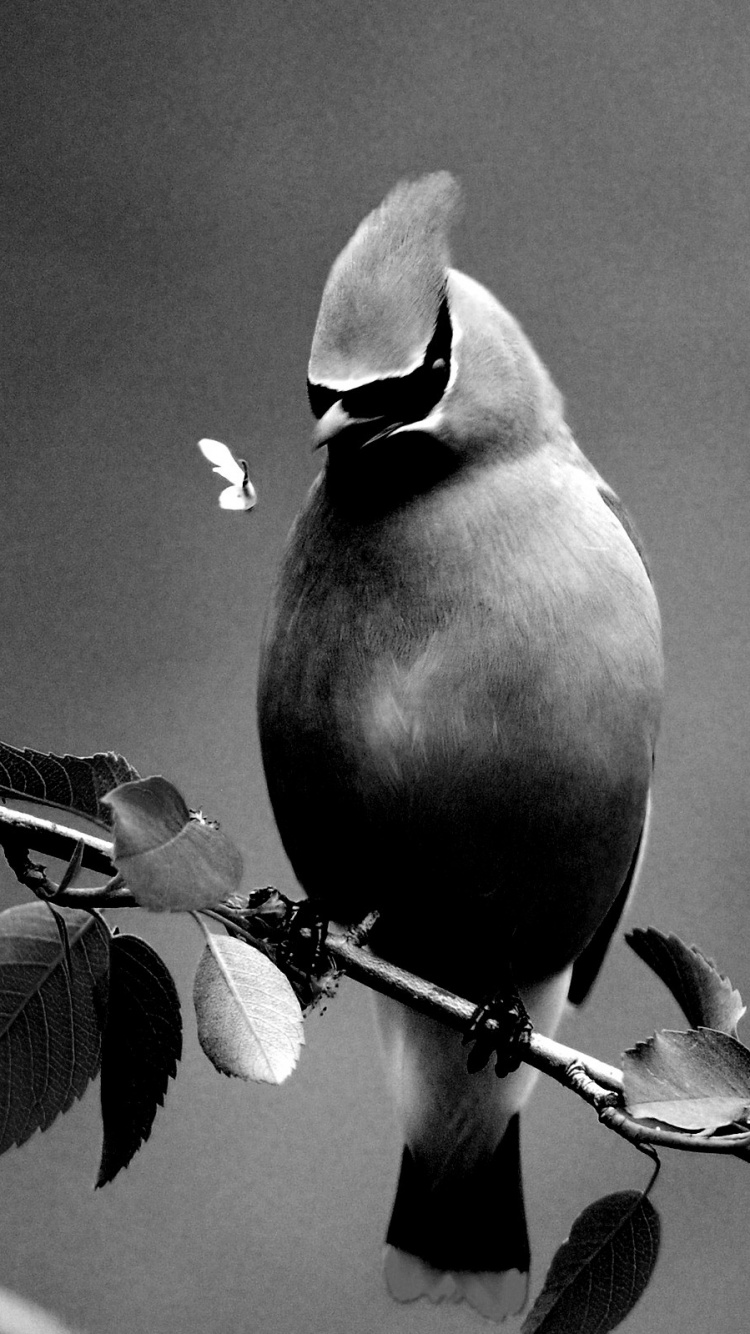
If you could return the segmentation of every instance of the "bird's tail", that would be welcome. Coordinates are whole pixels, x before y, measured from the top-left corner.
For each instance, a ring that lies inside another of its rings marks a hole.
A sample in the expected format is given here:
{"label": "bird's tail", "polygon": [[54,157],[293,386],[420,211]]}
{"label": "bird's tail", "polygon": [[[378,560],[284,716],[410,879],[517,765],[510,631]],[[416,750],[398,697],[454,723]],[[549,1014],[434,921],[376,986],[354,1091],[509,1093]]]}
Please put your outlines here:
{"label": "bird's tail", "polygon": [[[535,1082],[536,1072],[526,1065],[502,1080],[496,1077],[492,1061],[482,1070],[470,1075],[460,1033],[380,995],[375,1000],[386,1066],[405,1140],[399,1184],[386,1240],[385,1277],[392,1296],[406,1302],[424,1295],[434,1301],[467,1301],[486,1317],[499,1321],[523,1308],[528,1290],[529,1251],[520,1166],[519,1113]],[[570,969],[522,995],[536,1028],[551,1035],[565,1004],[570,977]]]}
{"label": "bird's tail", "polygon": [[526,1303],[530,1257],[521,1174],[518,1113],[511,1118],[501,1143],[490,1157],[478,1161],[469,1173],[436,1184],[408,1148],[404,1148],[396,1197],[386,1239],[385,1277],[392,1296],[406,1302],[425,1295],[435,1301],[467,1301],[483,1315],[496,1321],[521,1310]]}

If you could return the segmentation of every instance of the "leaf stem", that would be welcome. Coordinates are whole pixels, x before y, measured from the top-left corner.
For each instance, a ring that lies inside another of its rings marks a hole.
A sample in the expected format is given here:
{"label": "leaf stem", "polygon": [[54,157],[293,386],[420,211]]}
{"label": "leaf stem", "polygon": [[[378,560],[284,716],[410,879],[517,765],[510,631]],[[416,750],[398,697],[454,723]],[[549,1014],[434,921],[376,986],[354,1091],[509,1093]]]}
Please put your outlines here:
{"label": "leaf stem", "polygon": [[[520,1038],[520,1058],[581,1098],[595,1110],[602,1125],[640,1148],[654,1146],[700,1153],[725,1153],[750,1161],[750,1132],[718,1136],[690,1134],[635,1120],[622,1107],[623,1075],[619,1069],[533,1031]],[[350,933],[331,928],[325,938],[325,949],[339,968],[357,981],[464,1032],[475,1014],[476,1005],[373,954],[366,946],[357,943],[356,928]],[[28,847],[68,861],[82,842],[81,866],[115,878],[118,874],[111,860],[112,843],[16,810],[0,806],[0,843],[3,827],[15,832]],[[66,888],[53,897],[56,904],[72,907],[125,907],[138,906],[129,890],[115,886],[111,888]],[[209,916],[252,944],[253,936],[242,919],[241,910],[227,905],[217,905],[192,916]],[[487,1018],[484,1029],[489,1033],[500,1029],[496,1019]]]}

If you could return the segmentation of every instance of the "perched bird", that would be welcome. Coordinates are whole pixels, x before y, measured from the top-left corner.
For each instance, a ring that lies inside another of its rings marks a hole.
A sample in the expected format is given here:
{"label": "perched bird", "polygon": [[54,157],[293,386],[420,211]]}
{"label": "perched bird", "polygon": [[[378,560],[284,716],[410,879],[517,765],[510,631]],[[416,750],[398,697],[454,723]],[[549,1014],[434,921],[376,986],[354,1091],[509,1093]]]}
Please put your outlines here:
{"label": "perched bird", "polygon": [[[290,534],[264,636],[259,687],[259,727],[268,788],[282,840],[300,884],[331,919],[352,924],[378,909],[372,949],[462,995],[481,1003],[510,972],[537,1028],[551,1035],[566,1003],[586,996],[633,884],[643,847],[662,688],[660,614],[637,538],[619,501],[577,447],[565,423],[562,398],[519,325],[486,288],[450,266],[446,234],[460,194],[452,176],[441,172],[398,185],[358,228],[329,273],[313,339],[307,384],[318,446],[327,446],[327,459]],[[405,1140],[399,1184],[387,1237],[385,1273],[395,1298],[464,1299],[497,1321],[526,1301],[529,1256],[519,1159],[519,1113],[535,1079],[528,1066],[500,1080],[491,1066],[470,1075],[459,1034],[391,1000],[376,998],[386,1065]]]}

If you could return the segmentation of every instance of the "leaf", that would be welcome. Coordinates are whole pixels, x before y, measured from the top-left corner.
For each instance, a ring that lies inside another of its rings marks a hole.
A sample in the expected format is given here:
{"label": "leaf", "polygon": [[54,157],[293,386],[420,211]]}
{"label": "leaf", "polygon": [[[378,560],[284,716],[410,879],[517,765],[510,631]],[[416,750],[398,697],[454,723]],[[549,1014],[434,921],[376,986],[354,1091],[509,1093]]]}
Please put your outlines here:
{"label": "leaf", "polygon": [[13,1144],[22,1145],[36,1129],[46,1130],[59,1113],[68,1110],[99,1070],[109,956],[109,933],[100,918],[87,912],[57,907],[56,912],[67,928],[70,964],[66,963],[65,950],[55,919],[42,902],[15,906],[0,914],[0,1154]]}
{"label": "leaf", "polygon": [[108,828],[112,825],[112,815],[101,799],[114,787],[138,778],[138,773],[124,758],[112,752],[101,753],[86,757],[47,754],[26,748],[21,750],[0,741],[0,791],[33,802],[57,807],[74,812]]}
{"label": "leaf", "polygon": [[750,1050],[731,1035],[706,1028],[683,1032],[663,1030],[623,1054],[624,1091],[627,1109],[633,1116],[661,1121],[678,1128],[711,1132],[739,1121],[745,1121],[750,1103]]}
{"label": "leaf", "polygon": [[688,1022],[693,1028],[704,1027],[722,1031],[736,1037],[738,1021],[746,1011],[740,993],[732,984],[695,945],[688,946],[675,934],[667,936],[654,928],[632,930],[624,936],[630,947],[657,975],[667,987],[683,1011]]}
{"label": "leaf", "polygon": [[0,1290],[0,1334],[73,1334],[72,1328],[35,1303],[2,1286]]}
{"label": "leaf", "polygon": [[149,1138],[158,1106],[163,1106],[169,1078],[175,1078],[182,1051],[182,1024],[179,999],[173,979],[165,963],[146,941],[134,935],[118,934],[110,940],[110,982],[108,1017],[103,1039],[101,1070],[101,1100],[104,1134],[102,1155],[96,1183],[97,1189],[106,1184],[128,1165],[139,1148]]}
{"label": "leaf", "polygon": [[104,799],[114,812],[114,862],[140,906],[155,911],[192,911],[223,901],[237,890],[243,874],[242,856],[233,842],[219,829],[199,816],[192,816],[179,791],[163,777],[155,776],[119,786]]}
{"label": "leaf", "polygon": [[246,1079],[279,1084],[287,1078],[296,1065],[304,1039],[302,1015],[299,1003],[287,979],[265,955],[240,940],[207,932],[207,944],[199,963],[194,982],[194,998],[200,1043],[206,1055],[220,1072]]}
{"label": "leaf", "polygon": [[132,856],[158,847],[181,832],[190,820],[189,808],[177,788],[162,776],[153,776],[120,785],[107,795],[105,801],[114,816],[115,852],[118,857]]}
{"label": "leaf", "polygon": [[644,1193],[625,1191],[606,1196],[586,1208],[575,1221],[568,1238],[556,1252],[539,1296],[520,1329],[522,1334],[607,1334],[627,1317],[645,1290],[655,1268],[660,1242],[660,1222],[658,1214]]}

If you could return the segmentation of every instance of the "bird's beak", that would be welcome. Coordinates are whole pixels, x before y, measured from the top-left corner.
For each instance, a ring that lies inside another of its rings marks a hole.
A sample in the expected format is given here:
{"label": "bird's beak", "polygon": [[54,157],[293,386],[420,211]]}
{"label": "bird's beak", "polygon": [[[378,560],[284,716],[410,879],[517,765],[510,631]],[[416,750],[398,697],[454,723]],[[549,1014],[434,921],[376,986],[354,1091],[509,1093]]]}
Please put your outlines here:
{"label": "bird's beak", "polygon": [[351,425],[352,419],[342,406],[341,400],[337,400],[316,424],[313,434],[314,448],[320,448]]}
{"label": "bird's beak", "polygon": [[[316,424],[313,433],[313,445],[316,450],[329,443],[337,436],[351,428],[372,426],[375,432],[378,423],[382,422],[383,418],[379,417],[351,417],[343,407],[341,400],[337,400]],[[370,438],[364,431],[364,442]]]}

